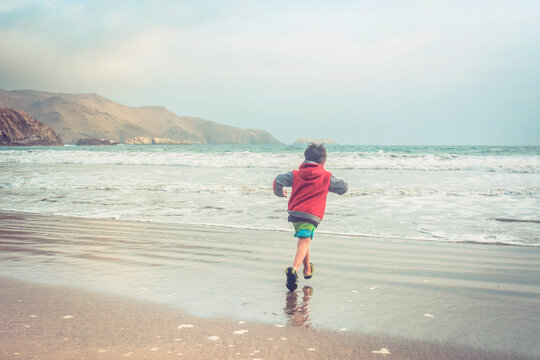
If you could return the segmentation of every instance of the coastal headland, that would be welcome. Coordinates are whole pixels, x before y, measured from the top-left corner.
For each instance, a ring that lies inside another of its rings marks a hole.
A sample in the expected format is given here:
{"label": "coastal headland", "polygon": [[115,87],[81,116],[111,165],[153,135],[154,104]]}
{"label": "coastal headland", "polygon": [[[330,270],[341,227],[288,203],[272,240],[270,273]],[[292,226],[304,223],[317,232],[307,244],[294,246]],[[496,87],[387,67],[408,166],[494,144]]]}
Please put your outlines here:
{"label": "coastal headland", "polygon": [[179,116],[164,107],[156,106],[129,107],[110,100],[96,94],[70,94],[46,92],[33,90],[18,90],[10,91],[0,90],[0,107],[6,107],[25,111],[33,117],[49,126],[60,134],[65,144],[74,144],[82,138],[104,139],[112,142],[123,143],[129,140],[133,143],[138,143],[137,138],[142,139],[146,138],[151,139],[155,138],[158,143],[197,144],[276,144],[280,142],[267,132],[259,129],[243,129],[191,116]]}

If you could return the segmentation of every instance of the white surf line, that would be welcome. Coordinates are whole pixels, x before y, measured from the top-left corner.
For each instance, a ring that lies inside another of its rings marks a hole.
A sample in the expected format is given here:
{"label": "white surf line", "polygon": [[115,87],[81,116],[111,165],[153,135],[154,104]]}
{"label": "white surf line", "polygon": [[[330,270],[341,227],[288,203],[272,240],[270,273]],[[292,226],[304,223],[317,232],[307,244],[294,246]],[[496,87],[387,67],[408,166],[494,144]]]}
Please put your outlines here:
{"label": "white surf line", "polygon": [[504,222],[522,222],[535,223],[539,223],[540,225],[540,220],[530,219],[524,219],[506,218],[491,218],[494,220]]}

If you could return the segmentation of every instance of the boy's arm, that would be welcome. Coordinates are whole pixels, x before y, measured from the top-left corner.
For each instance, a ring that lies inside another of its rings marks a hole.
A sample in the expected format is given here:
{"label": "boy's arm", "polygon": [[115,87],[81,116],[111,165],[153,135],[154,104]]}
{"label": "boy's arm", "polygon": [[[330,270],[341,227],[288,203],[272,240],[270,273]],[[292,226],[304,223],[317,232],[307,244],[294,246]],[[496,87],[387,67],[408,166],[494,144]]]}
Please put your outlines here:
{"label": "boy's arm", "polygon": [[288,187],[292,186],[293,179],[293,175],[292,171],[287,173],[278,175],[275,179],[273,183],[273,190],[275,195],[279,197],[286,197],[284,191],[283,192],[283,187]]}
{"label": "boy's arm", "polygon": [[336,177],[332,175],[330,184],[329,189],[330,192],[337,193],[338,195],[342,195],[346,193],[348,189],[348,185],[347,184],[344,180],[336,178]]}

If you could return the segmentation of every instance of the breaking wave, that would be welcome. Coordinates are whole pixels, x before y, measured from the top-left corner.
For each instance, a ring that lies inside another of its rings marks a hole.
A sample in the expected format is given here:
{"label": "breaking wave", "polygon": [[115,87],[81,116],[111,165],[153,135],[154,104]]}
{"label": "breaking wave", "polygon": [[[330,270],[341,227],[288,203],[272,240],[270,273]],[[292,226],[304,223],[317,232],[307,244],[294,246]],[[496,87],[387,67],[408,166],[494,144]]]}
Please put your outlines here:
{"label": "breaking wave", "polygon": [[[204,167],[213,168],[269,168],[284,169],[295,168],[302,159],[301,153],[275,153],[246,151],[210,152],[186,152],[176,148],[164,152],[148,151],[121,151],[114,147],[109,151],[94,151],[90,150],[60,151],[53,149],[27,150],[6,150],[0,151],[0,163],[43,164],[117,165],[136,165]],[[518,173],[540,173],[540,156],[520,155],[490,155],[486,156],[445,153],[436,154],[430,153],[417,153],[413,154],[377,152],[332,152],[327,161],[327,167],[335,170],[344,169],[371,170],[451,171],[472,171]]]}

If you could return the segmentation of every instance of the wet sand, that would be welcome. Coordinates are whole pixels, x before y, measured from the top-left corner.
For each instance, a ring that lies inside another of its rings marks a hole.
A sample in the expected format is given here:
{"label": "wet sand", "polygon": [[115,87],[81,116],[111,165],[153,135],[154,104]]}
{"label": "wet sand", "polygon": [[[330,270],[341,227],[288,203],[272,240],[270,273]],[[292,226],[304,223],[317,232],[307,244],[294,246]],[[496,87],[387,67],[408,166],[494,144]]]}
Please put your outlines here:
{"label": "wet sand", "polygon": [[3,359],[175,359],[181,358],[190,359],[381,359],[387,357],[391,359],[524,359],[528,357],[517,355],[485,352],[446,344],[435,344],[395,339],[382,336],[371,336],[312,330],[300,327],[243,322],[235,322],[229,319],[206,319],[183,313],[173,308],[158,304],[64,287],[39,285],[0,278],[0,301],[2,308],[0,315],[0,354]]}
{"label": "wet sand", "polygon": [[[300,288],[292,294],[285,289],[283,271],[294,254],[295,243],[290,233],[269,231],[50,216],[0,211],[0,358],[37,359],[164,358],[253,359],[310,358],[373,359],[377,358],[412,359],[526,359],[540,357],[540,248],[379,239],[316,234],[310,250],[317,269],[312,280],[300,279]],[[194,326],[178,328],[182,323]]]}

